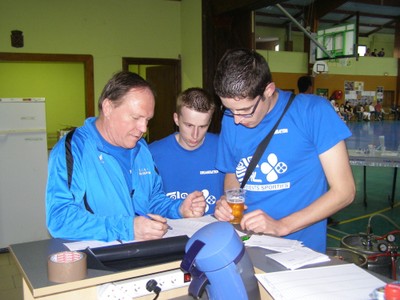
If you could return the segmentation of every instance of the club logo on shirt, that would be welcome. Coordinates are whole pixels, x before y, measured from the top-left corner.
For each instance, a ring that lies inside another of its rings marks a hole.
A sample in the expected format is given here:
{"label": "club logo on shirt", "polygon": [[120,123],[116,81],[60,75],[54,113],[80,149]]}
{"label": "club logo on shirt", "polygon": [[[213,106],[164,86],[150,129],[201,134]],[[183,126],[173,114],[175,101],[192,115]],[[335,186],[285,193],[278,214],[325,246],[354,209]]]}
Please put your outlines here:
{"label": "club logo on shirt", "polygon": [[217,200],[215,196],[210,194],[209,190],[205,189],[203,189],[202,192],[206,201],[207,204],[209,205],[213,205],[215,204]]}
{"label": "club logo on shirt", "polygon": [[[186,192],[174,191],[166,194],[169,198],[173,200],[184,199],[188,196],[188,193]],[[212,205],[214,205],[215,204],[217,200],[215,196],[210,194],[210,191],[206,189],[203,189],[202,192],[207,204]]]}
{"label": "club logo on shirt", "polygon": [[260,167],[262,173],[266,175],[266,178],[268,182],[272,182],[276,181],[279,177],[278,178],[278,174],[282,174],[286,172],[287,170],[287,166],[284,162],[279,162],[277,157],[274,153],[270,153],[267,158],[267,162],[263,162]]}
{"label": "club logo on shirt", "polygon": [[[279,179],[279,175],[283,174],[288,170],[288,166],[283,162],[279,160],[276,154],[271,153],[267,156],[267,160],[263,162],[258,164],[246,184],[246,189],[256,191],[277,190],[290,188],[290,182],[275,184],[262,184],[264,178],[266,179],[268,183],[272,183]],[[252,157],[248,157],[242,159],[236,168],[236,175],[239,181],[242,182],[246,171]],[[258,176],[262,176],[263,178],[258,178]],[[258,170],[261,170],[261,175],[260,172]]]}
{"label": "club logo on shirt", "polygon": [[[205,212],[206,213],[210,210],[210,206],[216,205],[215,204],[217,200],[215,196],[210,194],[210,191],[206,189],[203,189],[202,192],[204,197],[206,201],[206,205]],[[185,199],[188,195],[188,193],[184,192],[182,193],[178,191],[174,191],[166,194],[170,199],[174,200]]]}
{"label": "club logo on shirt", "polygon": [[200,171],[200,175],[207,175],[218,174],[219,172],[220,171],[213,169],[215,170],[202,170]]}
{"label": "club logo on shirt", "polygon": [[151,174],[151,172],[146,168],[139,168],[139,175],[142,176]]}
{"label": "club logo on shirt", "polygon": [[176,191],[172,191],[174,192],[170,192],[166,194],[167,196],[173,200],[184,199],[188,196],[188,193],[186,192],[180,193],[182,192]]}

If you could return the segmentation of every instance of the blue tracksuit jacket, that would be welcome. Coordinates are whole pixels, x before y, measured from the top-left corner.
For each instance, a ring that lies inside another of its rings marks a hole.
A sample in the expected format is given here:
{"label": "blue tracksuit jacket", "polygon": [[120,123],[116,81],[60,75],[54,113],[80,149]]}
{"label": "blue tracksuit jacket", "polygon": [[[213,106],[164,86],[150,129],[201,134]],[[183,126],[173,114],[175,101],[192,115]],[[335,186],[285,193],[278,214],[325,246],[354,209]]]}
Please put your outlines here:
{"label": "blue tracksuit jacket", "polygon": [[[48,229],[52,237],[76,240],[84,240],[91,239],[107,241],[118,240],[130,240],[134,239],[133,219],[136,212],[157,214],[170,218],[180,218],[179,207],[182,201],[172,201],[164,194],[161,177],[156,172],[152,156],[145,141],[142,138],[132,150],[131,169],[132,191],[130,191],[120,166],[115,158],[106,152],[105,148],[94,126],[95,118],[88,118],[83,126],[76,129],[71,141],[71,145],[74,161],[71,188],[68,188],[67,179],[65,144],[65,137],[58,142],[51,152],[49,160],[49,167],[46,197],[46,216]],[[93,213],[89,212],[84,205],[84,194]]]}

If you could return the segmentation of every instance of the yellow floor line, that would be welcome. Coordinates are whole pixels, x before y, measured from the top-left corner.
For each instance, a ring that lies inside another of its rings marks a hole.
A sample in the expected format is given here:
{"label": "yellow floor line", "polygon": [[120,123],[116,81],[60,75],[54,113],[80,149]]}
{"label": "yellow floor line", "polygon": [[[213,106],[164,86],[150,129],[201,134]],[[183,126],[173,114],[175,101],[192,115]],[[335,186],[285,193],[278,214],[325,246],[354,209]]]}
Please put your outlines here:
{"label": "yellow floor line", "polygon": [[348,235],[349,233],[333,228],[330,226],[328,226],[327,229],[335,232],[342,235]]}
{"label": "yellow floor line", "polygon": [[[368,214],[354,218],[342,221],[340,221],[336,224],[339,225],[348,223],[362,219],[368,218],[372,215],[379,213],[382,213],[388,211],[392,209],[391,207],[387,207],[389,208],[386,208],[376,212]],[[398,206],[400,205],[400,203],[396,203],[393,207],[393,208]]]}
{"label": "yellow floor line", "polygon": [[328,237],[336,240],[341,241],[342,238],[334,236],[330,234],[327,234]]}

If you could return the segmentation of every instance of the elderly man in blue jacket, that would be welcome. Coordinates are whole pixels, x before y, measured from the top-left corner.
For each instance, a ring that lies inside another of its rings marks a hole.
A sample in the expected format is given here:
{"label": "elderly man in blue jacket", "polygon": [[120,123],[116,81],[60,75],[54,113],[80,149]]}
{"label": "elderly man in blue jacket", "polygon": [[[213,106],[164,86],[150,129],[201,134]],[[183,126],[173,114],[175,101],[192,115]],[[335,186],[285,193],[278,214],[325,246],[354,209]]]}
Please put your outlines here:
{"label": "elderly man in blue jacket", "polygon": [[47,226],[52,237],[76,240],[145,240],[161,238],[168,230],[165,218],[199,217],[203,215],[206,205],[203,193],[197,190],[181,201],[171,201],[163,192],[162,181],[155,167],[151,154],[145,141],[142,137],[146,131],[149,120],[153,117],[155,105],[154,93],[149,83],[137,74],[123,71],[114,75],[105,86],[98,102],[99,116],[88,118],[82,126],[60,140],[51,151],[49,160],[46,205]]}

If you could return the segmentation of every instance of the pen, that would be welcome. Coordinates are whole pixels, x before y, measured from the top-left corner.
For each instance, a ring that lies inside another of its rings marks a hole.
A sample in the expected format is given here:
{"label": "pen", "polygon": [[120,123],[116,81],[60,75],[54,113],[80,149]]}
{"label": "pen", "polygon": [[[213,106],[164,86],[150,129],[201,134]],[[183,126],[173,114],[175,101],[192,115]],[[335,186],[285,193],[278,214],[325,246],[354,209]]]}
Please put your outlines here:
{"label": "pen", "polygon": [[[156,220],[153,219],[149,216],[148,215],[141,212],[135,212],[136,215],[144,217],[148,219],[156,221]],[[173,230],[173,228],[169,225],[167,224],[169,230]]]}

